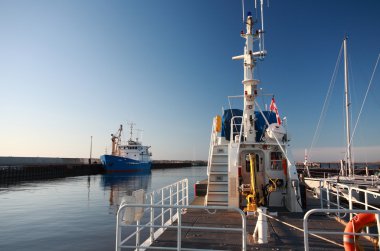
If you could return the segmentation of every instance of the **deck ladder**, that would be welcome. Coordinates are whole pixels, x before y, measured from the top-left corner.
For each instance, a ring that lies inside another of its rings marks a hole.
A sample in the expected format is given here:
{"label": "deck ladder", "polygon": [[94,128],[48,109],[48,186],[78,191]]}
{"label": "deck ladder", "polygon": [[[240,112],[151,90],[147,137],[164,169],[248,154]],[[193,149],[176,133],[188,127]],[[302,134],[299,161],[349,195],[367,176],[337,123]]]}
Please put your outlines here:
{"label": "deck ladder", "polygon": [[205,206],[228,206],[228,146],[226,143],[221,145],[213,145],[211,152],[212,153],[211,158],[208,164],[208,182],[207,193],[205,201]]}

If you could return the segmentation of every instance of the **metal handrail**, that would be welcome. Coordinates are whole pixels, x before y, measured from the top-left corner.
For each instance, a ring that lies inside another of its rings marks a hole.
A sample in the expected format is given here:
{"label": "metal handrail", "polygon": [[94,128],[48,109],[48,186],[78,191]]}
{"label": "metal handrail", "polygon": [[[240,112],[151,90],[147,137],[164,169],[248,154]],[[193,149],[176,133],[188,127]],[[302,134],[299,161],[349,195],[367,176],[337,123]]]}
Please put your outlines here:
{"label": "metal handrail", "polygon": [[[380,210],[356,210],[334,209],[324,209],[320,208],[322,209],[312,209],[307,212],[304,216],[303,224],[304,234],[304,250],[307,251],[309,250],[309,241],[308,236],[310,235],[323,234],[340,235],[344,235],[363,236],[361,235],[369,236],[373,236],[378,238],[380,237],[380,233],[375,234],[365,233],[356,233],[337,231],[338,232],[330,231],[326,231],[326,228],[322,231],[309,231],[308,226],[308,220],[310,216],[311,215],[315,213],[323,213],[330,214],[328,213],[344,214],[351,213],[349,214],[356,213],[372,213],[377,214],[376,220],[377,218],[378,229],[380,228],[379,223],[380,214]],[[379,244],[378,243],[380,249],[380,242]]]}
{"label": "metal handrail", "polygon": [[[134,204],[122,203],[119,208],[117,213],[116,236],[116,250],[120,250],[126,248],[133,248],[137,250],[144,250],[149,247],[149,249],[182,250],[206,250],[204,249],[190,249],[181,247],[181,229],[189,229],[240,232],[242,233],[242,250],[246,250],[247,241],[246,230],[246,218],[244,212],[237,208],[218,206],[189,206],[188,193],[188,180],[185,179],[175,183],[164,187],[157,191],[150,192],[146,197],[149,204]],[[242,228],[225,228],[196,226],[182,226],[182,215],[189,209],[203,209],[212,214],[217,210],[230,210],[237,211],[240,215],[242,219]],[[172,228],[177,229],[177,248],[165,247],[153,247],[149,246],[166,230]],[[149,217],[136,219],[132,222],[123,222],[123,216],[128,208],[135,208],[144,209],[143,212],[149,212]],[[122,239],[122,229],[134,228],[137,229]],[[140,237],[144,234],[150,236],[143,242],[140,241]],[[127,245],[127,242],[135,239],[135,245]],[[177,227],[171,225],[177,220]],[[169,190],[169,195],[166,194]],[[141,223],[143,220],[144,224]]]}
{"label": "metal handrail", "polygon": [[[371,209],[380,210],[380,208],[370,204],[368,201],[368,195],[372,195],[375,198],[380,197],[380,193],[375,192],[366,190],[361,188],[340,183],[339,182],[326,179],[327,180],[321,180],[320,190],[320,194],[321,208],[325,207],[323,206],[325,201],[329,210],[332,204],[338,207],[336,208],[343,208],[344,210],[344,205],[339,202],[342,197],[348,201],[348,209],[352,210],[355,203],[364,206],[365,210]],[[360,201],[355,198],[353,192],[356,192],[357,194],[362,193],[364,194],[364,201]],[[347,190],[348,193],[347,196],[342,195],[341,192],[343,190]],[[324,198],[322,191],[326,191],[326,198]],[[332,194],[336,198],[336,204],[334,198],[330,198]],[[327,183],[325,188],[323,183]],[[350,219],[352,218],[352,214],[350,214]]]}
{"label": "metal handrail", "polygon": [[[178,211],[173,215],[173,208],[181,206],[184,207],[189,204],[188,179],[184,179],[182,180],[162,188],[156,191],[153,191],[145,196],[146,200],[150,204],[142,204],[145,212],[150,210],[149,218],[149,222],[143,226],[139,224],[139,220],[137,221],[136,230],[133,232],[123,240],[121,240],[122,227],[129,226],[126,224],[121,222],[125,211],[127,207],[132,208],[138,207],[137,204],[132,204],[122,203],[119,208],[117,215],[116,238],[116,250],[120,250],[124,243],[131,239],[135,236],[136,240],[136,247],[138,247],[140,240],[140,232],[149,227],[149,240],[154,241],[164,230],[162,227],[155,231],[155,222],[161,218],[161,225],[164,226],[172,224],[177,219],[179,214]],[[155,216],[157,211],[153,208],[161,208],[161,212]],[[168,205],[170,207],[165,210]],[[123,212],[120,211],[124,208]]]}
{"label": "metal handrail", "polygon": [[[139,204],[124,204],[120,206],[117,215],[117,237],[116,250],[120,250],[124,248],[134,248],[138,250],[144,250],[147,248],[151,249],[172,250],[205,250],[207,249],[186,248],[182,248],[181,233],[182,229],[189,229],[221,231],[242,232],[242,250],[245,251],[247,246],[246,221],[245,213],[238,208],[219,206],[194,206],[172,205],[161,205]],[[205,227],[185,226],[182,225],[182,214],[189,209],[205,210],[208,212],[213,211],[212,214],[217,210],[234,211],[240,214],[242,221],[242,228],[211,227],[203,226]],[[140,224],[140,220],[136,220],[136,224],[127,224],[122,222],[122,216],[127,207],[138,208],[147,208],[154,212],[154,209],[173,209],[177,211],[176,218],[177,222],[177,226],[172,226],[169,220],[162,224],[150,224],[150,222],[144,224]],[[155,247],[149,246],[167,229],[177,229],[177,247]],[[158,228],[152,239],[152,236],[142,243],[140,243],[140,233],[143,229],[151,229]],[[127,237],[123,240],[121,240],[121,227],[136,227],[137,231]],[[126,245],[125,243],[134,236],[136,236],[136,245]]]}
{"label": "metal handrail", "polygon": [[210,173],[210,168],[212,161],[212,152],[215,144],[214,140],[215,136],[214,128],[214,124],[213,122],[212,127],[210,140],[209,151],[208,159],[207,172],[208,177]]}

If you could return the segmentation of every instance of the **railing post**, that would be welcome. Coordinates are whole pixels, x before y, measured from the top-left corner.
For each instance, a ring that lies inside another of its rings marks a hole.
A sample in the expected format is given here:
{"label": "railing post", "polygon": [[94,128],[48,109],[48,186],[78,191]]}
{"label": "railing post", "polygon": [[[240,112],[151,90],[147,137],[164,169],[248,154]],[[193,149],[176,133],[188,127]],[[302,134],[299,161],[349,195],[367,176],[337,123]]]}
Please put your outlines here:
{"label": "railing post", "polygon": [[121,228],[119,223],[120,219],[120,215],[123,215],[120,213],[121,211],[120,209],[117,214],[116,229],[116,247],[117,251],[121,251],[120,245],[121,235]]}
{"label": "railing post", "polygon": [[[365,200],[365,210],[368,210],[368,195],[367,191],[364,192]],[[366,233],[369,233],[369,227],[366,227]]]}
{"label": "railing post", "polygon": [[323,210],[324,205],[323,207],[323,193],[322,182],[324,181],[320,180],[319,179],[319,183],[320,195],[320,199],[321,207]]}
{"label": "railing post", "polygon": [[[337,209],[340,209],[340,196],[339,198],[340,187],[339,183],[336,184],[337,194]],[[341,217],[340,212],[338,212],[338,216],[339,218]]]}
{"label": "railing post", "polygon": [[309,250],[309,246],[308,237],[309,233],[308,228],[308,215],[307,217],[305,214],[303,223],[304,233],[304,250],[307,251]]}
{"label": "railing post", "polygon": [[152,227],[154,224],[154,208],[152,207],[154,203],[154,191],[153,191],[150,196],[150,226],[151,224],[150,231],[150,240],[152,244],[154,241],[154,228]]}
{"label": "railing post", "polygon": [[[170,196],[169,200],[170,206],[174,206],[173,205],[173,200],[172,195],[173,197],[172,190],[172,184],[170,187],[169,194],[170,192]],[[170,207],[169,211],[170,213],[170,224],[174,223],[173,222],[173,209],[174,208]]]}
{"label": "railing post", "polygon": [[177,224],[177,250],[180,251],[181,249],[181,238],[182,238],[181,236],[182,222],[181,223],[182,219],[182,214],[179,212],[182,212],[182,208],[178,207],[177,210],[179,210]]}
{"label": "railing post", "polygon": [[[140,242],[140,227],[138,226],[136,228],[136,244],[137,250],[139,250]],[[141,225],[140,224],[140,220],[137,220],[136,223],[136,225]]]}
{"label": "railing post", "polygon": [[[161,205],[164,205],[164,201],[165,195],[164,190],[165,192],[164,188],[162,191],[161,189]],[[163,227],[164,225],[164,207],[162,207],[161,210],[161,221]]]}
{"label": "railing post", "polygon": [[328,181],[327,185],[326,194],[327,205],[327,209],[330,209],[330,184]]}
{"label": "railing post", "polygon": [[[352,210],[353,209],[352,194],[352,188],[350,187],[348,187],[349,206],[349,210]],[[352,218],[352,213],[350,213],[350,221]]]}
{"label": "railing post", "polygon": [[182,180],[181,185],[181,197],[182,203],[181,203],[183,207],[185,204],[185,198],[186,200],[185,195],[185,184]]}
{"label": "railing post", "polygon": [[247,229],[246,217],[245,215],[241,215],[242,219],[242,251],[246,251],[247,247],[247,232],[246,227]]}
{"label": "railing post", "polygon": [[[177,181],[176,186],[176,196],[177,202],[176,200],[176,205],[179,206],[179,184]],[[177,206],[177,217],[179,214],[179,210]]]}
{"label": "railing post", "polygon": [[[378,240],[380,239],[380,215],[378,212],[376,215],[377,226],[377,230],[379,237],[378,235]],[[378,245],[380,251],[380,241],[378,241]]]}
{"label": "railing post", "polygon": [[179,184],[177,181],[176,186],[176,205],[179,205],[179,191],[180,193],[179,188]]}
{"label": "railing post", "polygon": [[186,186],[186,206],[190,205],[189,204],[189,190],[188,179],[185,180]]}

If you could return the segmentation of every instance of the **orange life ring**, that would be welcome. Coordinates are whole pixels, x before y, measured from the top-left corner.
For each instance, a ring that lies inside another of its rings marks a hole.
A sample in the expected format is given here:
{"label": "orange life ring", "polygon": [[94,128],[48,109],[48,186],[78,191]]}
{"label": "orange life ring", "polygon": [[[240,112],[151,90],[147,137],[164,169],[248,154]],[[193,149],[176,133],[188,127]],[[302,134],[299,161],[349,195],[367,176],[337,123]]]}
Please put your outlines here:
{"label": "orange life ring", "polygon": [[[365,213],[360,213],[353,217],[346,226],[344,232],[349,233],[360,233],[364,227],[371,226],[375,224],[376,224],[376,216],[375,214]],[[345,251],[347,251],[362,250],[358,244],[358,240],[359,236],[357,236],[345,234],[343,238],[344,245]]]}

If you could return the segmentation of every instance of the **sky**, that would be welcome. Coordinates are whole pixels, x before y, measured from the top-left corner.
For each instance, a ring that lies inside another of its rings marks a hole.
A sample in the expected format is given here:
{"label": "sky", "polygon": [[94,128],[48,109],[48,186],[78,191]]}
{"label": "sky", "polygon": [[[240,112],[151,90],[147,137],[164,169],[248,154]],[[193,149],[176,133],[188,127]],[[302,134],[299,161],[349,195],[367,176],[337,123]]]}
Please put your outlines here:
{"label": "sky", "polygon": [[[187,160],[207,160],[212,118],[228,106],[227,96],[242,95],[243,66],[241,61],[233,61],[231,57],[243,54],[244,39],[239,36],[243,27],[241,1],[200,0],[186,1],[163,0],[159,1],[148,0],[100,1],[95,0],[37,1],[0,0],[0,156],[89,157],[92,136],[92,156],[97,157],[111,150],[110,134],[116,132],[120,124],[135,123],[135,128],[143,130],[140,136],[144,144],[150,145],[154,159]],[[264,93],[274,94],[281,118],[286,116],[287,128],[291,137],[290,142],[295,160],[303,161],[305,149],[311,147],[327,91],[331,81],[344,36],[348,34],[349,77],[353,128],[360,109],[380,51],[380,1],[328,0],[271,0],[264,10],[266,58],[258,63],[255,74]],[[343,158],[345,141],[344,118],[343,66],[340,64],[327,111],[322,120],[309,157],[313,161],[337,161]],[[380,71],[376,70],[353,140],[353,153],[355,161],[380,161],[380,136],[378,130],[380,107]],[[252,1],[245,1],[245,11],[256,13]],[[269,95],[260,104],[270,104]],[[236,100],[231,105],[240,105]]]}

